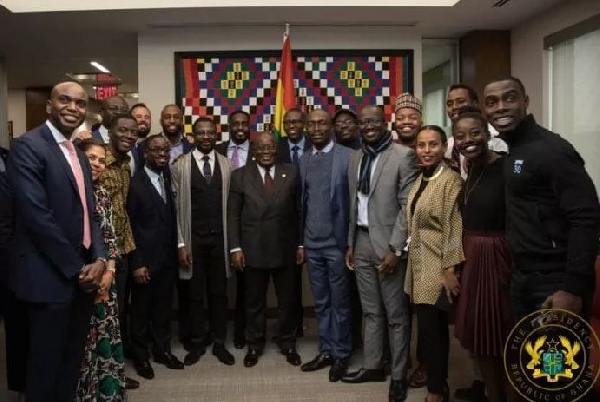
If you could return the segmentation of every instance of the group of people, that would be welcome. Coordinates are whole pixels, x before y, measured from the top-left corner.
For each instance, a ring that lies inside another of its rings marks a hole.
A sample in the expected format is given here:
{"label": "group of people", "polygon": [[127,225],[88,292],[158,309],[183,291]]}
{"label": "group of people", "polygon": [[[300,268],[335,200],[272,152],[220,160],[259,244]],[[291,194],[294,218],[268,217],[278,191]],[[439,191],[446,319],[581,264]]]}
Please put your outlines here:
{"label": "group of people", "polygon": [[[394,132],[388,131],[382,107],[366,105],[360,111],[288,110],[283,121],[286,136],[278,140],[269,132],[250,133],[250,114],[239,110],[228,116],[229,140],[221,143],[215,120],[205,115],[195,120],[191,139],[182,134],[182,111],[175,105],[166,105],[161,113],[162,133],[151,134],[151,112],[143,103],[131,107],[118,95],[103,101],[102,124],[91,133],[77,132],[86,115],[88,96],[80,85],[68,81],[52,89],[47,122],[14,140],[0,177],[2,257],[11,260],[0,291],[6,330],[9,387],[24,394],[27,402],[120,401],[140,383],[125,376],[124,359],[130,358],[138,375],[149,380],[155,376],[150,359],[175,371],[196,364],[212,344],[212,353],[224,365],[236,364],[227,347],[227,279],[235,274],[237,284],[233,346],[246,349],[244,367],[257,366],[266,346],[267,287],[272,277],[277,298],[278,321],[274,341],[287,362],[307,373],[329,367],[328,380],[348,383],[385,382],[390,375],[389,402],[405,401],[410,387],[427,387],[426,402],[448,401],[449,322],[454,322],[454,335],[470,353],[477,377],[470,388],[456,390],[458,399],[504,401],[511,397],[502,362],[504,342],[515,321],[542,307],[567,309],[589,319],[600,224],[598,197],[580,156],[566,140],[538,125],[527,111],[529,101],[521,81],[511,77],[490,82],[484,89],[480,108],[476,91],[460,83],[448,89],[447,113],[452,122],[451,138],[442,127],[423,124],[421,101],[406,92],[395,99]],[[295,344],[303,334],[302,269],[306,265],[314,298],[318,337],[317,356],[303,364]],[[178,291],[179,339],[186,351],[183,362],[171,352],[171,300]],[[409,377],[412,316],[416,315],[416,366]],[[364,356],[362,369],[348,372],[349,357],[362,346]]]}

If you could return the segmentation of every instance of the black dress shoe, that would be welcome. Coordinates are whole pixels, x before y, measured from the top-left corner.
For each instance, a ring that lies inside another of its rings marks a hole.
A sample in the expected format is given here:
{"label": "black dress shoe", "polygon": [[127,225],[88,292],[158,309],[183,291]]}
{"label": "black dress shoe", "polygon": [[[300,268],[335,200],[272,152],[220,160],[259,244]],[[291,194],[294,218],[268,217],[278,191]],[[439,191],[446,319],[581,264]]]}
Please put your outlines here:
{"label": "black dress shoe", "polygon": [[345,375],[341,378],[341,381],[347,383],[353,383],[376,382],[383,382],[387,380],[382,370],[378,369],[366,369],[362,368],[355,372],[349,373]]}
{"label": "black dress shoe", "polygon": [[142,362],[135,362],[134,364],[134,368],[135,368],[138,375],[144,378],[149,380],[154,378],[154,372],[152,367],[149,362],[150,361],[144,361]]}
{"label": "black dress shoe", "polygon": [[235,360],[233,355],[225,348],[224,344],[220,343],[215,343],[213,346],[212,350],[212,354],[216,356],[219,361],[224,364],[230,366],[235,364]]}
{"label": "black dress shoe", "polygon": [[299,366],[301,363],[301,358],[297,352],[295,348],[289,348],[291,349],[282,350],[281,353],[286,356],[286,359],[288,363],[294,366]]}
{"label": "black dress shoe", "polygon": [[138,389],[140,385],[140,383],[139,382],[128,377],[125,377],[125,387],[127,390]]}
{"label": "black dress shoe", "polygon": [[241,336],[235,336],[234,339],[234,347],[237,349],[243,349],[246,345],[245,337]]}
{"label": "black dress shoe", "polygon": [[333,364],[333,359],[330,355],[324,354],[319,354],[312,360],[306,363],[301,366],[301,370],[305,372],[310,372],[322,369]]}
{"label": "black dress shoe", "polygon": [[407,380],[391,380],[389,390],[389,402],[402,402],[406,401],[408,392],[408,384]]}
{"label": "black dress shoe", "polygon": [[460,388],[455,391],[454,397],[458,399],[473,402],[487,402],[487,398],[485,394],[485,386],[483,382],[478,380],[474,380],[470,387],[466,388]]}
{"label": "black dress shoe", "polygon": [[179,361],[177,357],[170,353],[163,353],[154,356],[154,362],[161,364],[165,366],[170,369],[181,370],[184,368],[184,364],[180,361]]}
{"label": "black dress shoe", "polygon": [[334,361],[332,366],[329,371],[329,382],[336,382],[342,379],[342,377],[346,374],[348,366],[348,358],[339,358]]}
{"label": "black dress shoe", "polygon": [[184,364],[188,366],[190,366],[198,362],[201,356],[205,354],[206,350],[203,344],[192,344],[191,347],[190,351],[184,358]]}
{"label": "black dress shoe", "polygon": [[258,361],[258,357],[262,355],[262,350],[254,349],[249,349],[247,353],[244,358],[244,366],[247,367],[252,367],[256,365]]}

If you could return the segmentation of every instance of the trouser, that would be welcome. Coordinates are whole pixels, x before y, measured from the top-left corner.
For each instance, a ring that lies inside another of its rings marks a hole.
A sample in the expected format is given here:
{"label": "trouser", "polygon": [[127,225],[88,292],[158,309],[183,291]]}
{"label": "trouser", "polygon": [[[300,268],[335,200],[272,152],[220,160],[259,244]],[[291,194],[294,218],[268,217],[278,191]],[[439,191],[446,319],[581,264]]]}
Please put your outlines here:
{"label": "trouser", "polygon": [[245,273],[242,271],[236,271],[236,298],[234,316],[234,335],[236,339],[244,339],[246,326],[245,291],[246,287],[245,282]]}
{"label": "trouser", "polygon": [[295,276],[294,281],[295,287],[294,291],[295,298],[294,303],[295,307],[296,325],[297,331],[300,333],[303,329],[304,314],[302,294],[303,278],[302,271],[303,273],[303,265],[296,265],[294,270]]}
{"label": "trouser", "polygon": [[14,294],[4,282],[0,287],[0,316],[4,319],[5,339],[6,375],[8,389],[18,392],[25,392],[26,380],[28,349],[28,340],[29,336],[26,304],[21,301],[17,300]]}
{"label": "trouser", "polygon": [[427,366],[427,388],[430,393],[442,394],[447,386],[449,345],[448,312],[429,304],[417,304],[413,306],[417,316],[417,324],[424,357],[424,362]]}
{"label": "trouser", "polygon": [[129,348],[129,313],[130,291],[131,293],[130,282],[131,278],[130,276],[128,255],[124,255],[117,260],[116,267],[116,278],[115,278],[117,289],[117,299],[119,314],[119,323],[121,335],[121,338],[124,348]]}

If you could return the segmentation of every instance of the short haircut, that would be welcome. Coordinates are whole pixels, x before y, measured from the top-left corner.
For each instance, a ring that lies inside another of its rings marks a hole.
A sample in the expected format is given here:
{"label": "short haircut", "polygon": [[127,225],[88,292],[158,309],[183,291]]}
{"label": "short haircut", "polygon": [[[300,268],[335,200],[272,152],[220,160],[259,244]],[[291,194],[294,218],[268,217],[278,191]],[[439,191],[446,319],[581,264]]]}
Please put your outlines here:
{"label": "short haircut", "polygon": [[150,112],[150,110],[146,105],[145,103],[138,103],[131,106],[130,111],[130,113],[133,113],[133,110],[137,108],[142,107],[146,109]]}
{"label": "short haircut", "polygon": [[159,134],[153,134],[146,137],[144,141],[147,148],[151,143],[152,141],[158,138],[161,138],[166,140],[164,136],[162,134],[158,133]]}
{"label": "short haircut", "polygon": [[109,131],[115,128],[117,124],[120,119],[125,119],[132,120],[137,126],[137,120],[130,114],[116,114],[111,120],[109,127],[108,126]]}
{"label": "short haircut", "polygon": [[198,124],[202,122],[207,122],[213,124],[216,128],[216,124],[214,120],[214,119],[211,118],[206,116],[200,116],[193,122],[192,127],[192,129],[194,132],[197,125]]}
{"label": "short haircut", "polygon": [[479,98],[477,92],[470,86],[466,84],[461,83],[457,83],[450,86],[448,93],[457,89],[466,89],[472,102],[478,103],[479,102]]}
{"label": "short haircut", "polygon": [[[434,131],[440,134],[441,139],[443,144],[447,144],[448,141],[447,136],[445,132],[440,126],[436,125],[425,125],[424,127],[423,125],[419,131],[419,133],[425,131]],[[418,138],[418,133],[417,135]]]}
{"label": "short haircut", "polygon": [[236,114],[241,114],[245,115],[248,119],[249,121],[250,119],[250,114],[242,110],[237,110],[229,114],[228,119],[228,121],[229,123]]}
{"label": "short haircut", "polygon": [[285,112],[284,117],[288,115],[288,114],[293,112],[298,113],[300,113],[302,116],[302,120],[305,121],[306,121],[307,116],[306,115],[301,109],[297,108],[293,108]]}
{"label": "short haircut", "polygon": [[526,92],[524,85],[520,79],[512,76],[501,76],[497,78],[490,81],[486,84],[486,87],[491,84],[496,82],[505,81],[511,81],[517,85],[524,95],[527,95]]}
{"label": "short haircut", "polygon": [[79,149],[83,152],[86,152],[90,147],[95,146],[99,146],[106,149],[106,146],[104,142],[98,139],[92,137],[80,141],[76,144]]}
{"label": "short haircut", "polygon": [[483,116],[480,109],[474,106],[468,106],[463,106],[459,108],[458,112],[458,116],[452,126],[454,130],[454,128],[458,122],[463,119],[470,118],[477,120],[481,123],[485,131],[489,133],[488,125],[487,121]]}

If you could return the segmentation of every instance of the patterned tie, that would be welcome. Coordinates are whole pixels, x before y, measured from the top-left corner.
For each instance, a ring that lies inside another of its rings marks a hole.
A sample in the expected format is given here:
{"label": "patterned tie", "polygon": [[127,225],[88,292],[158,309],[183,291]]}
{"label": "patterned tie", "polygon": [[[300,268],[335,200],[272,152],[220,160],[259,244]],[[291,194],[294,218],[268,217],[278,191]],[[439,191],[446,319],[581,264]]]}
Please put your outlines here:
{"label": "patterned tie", "polygon": [[165,203],[167,202],[165,185],[164,178],[161,174],[158,179],[159,183],[160,195],[163,200]]}
{"label": "patterned tie", "polygon": [[69,153],[72,171],[75,178],[81,203],[83,207],[83,213],[84,217],[83,222],[83,239],[82,244],[87,250],[91,244],[90,221],[86,199],[85,184],[84,177],[77,153],[71,141],[67,140],[64,143]]}
{"label": "patterned tie", "polygon": [[267,193],[271,193],[273,189],[273,179],[270,173],[270,167],[265,166],[264,169],[265,169],[264,182],[264,186]]}
{"label": "patterned tie", "polygon": [[240,167],[240,162],[238,152],[238,147],[237,145],[233,145],[233,151],[231,157],[231,161],[233,169],[238,169],[236,168]]}
{"label": "patterned tie", "polygon": [[211,169],[209,161],[210,160],[209,156],[206,155],[202,158],[204,162],[203,167],[203,173],[204,177],[209,185],[212,177],[211,174]]}
{"label": "patterned tie", "polygon": [[294,145],[292,148],[292,161],[294,164],[298,164],[299,159],[298,150],[301,148],[297,145]]}

